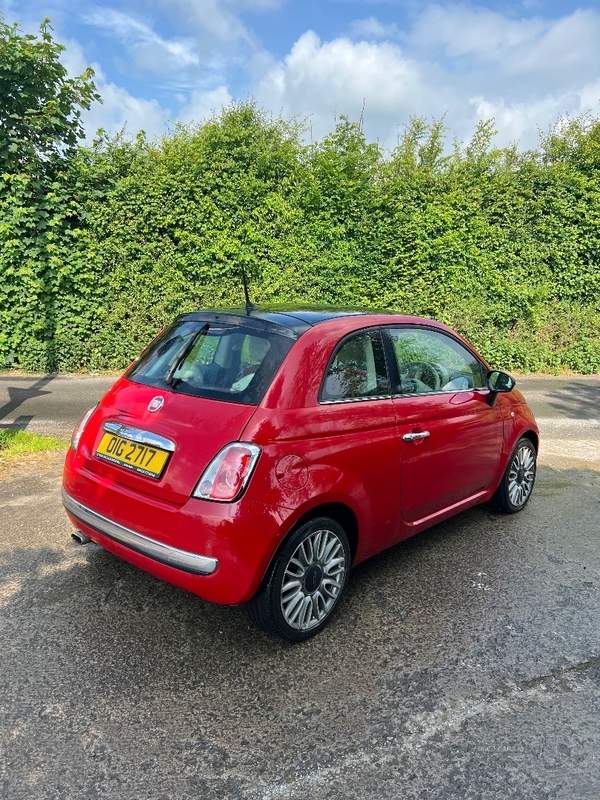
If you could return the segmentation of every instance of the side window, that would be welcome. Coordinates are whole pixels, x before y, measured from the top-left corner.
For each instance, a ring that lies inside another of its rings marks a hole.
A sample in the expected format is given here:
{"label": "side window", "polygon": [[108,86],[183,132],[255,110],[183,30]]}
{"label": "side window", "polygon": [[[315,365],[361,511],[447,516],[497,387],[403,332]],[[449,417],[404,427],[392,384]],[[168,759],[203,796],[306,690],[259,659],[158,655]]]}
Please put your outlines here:
{"label": "side window", "polygon": [[390,383],[385,361],[380,330],[372,330],[353,335],[344,340],[334,353],[326,371],[320,394],[320,401],[331,401],[382,396],[390,394]]}
{"label": "side window", "polygon": [[400,383],[396,390],[401,394],[429,393],[442,391],[453,392],[480,388],[484,387],[485,371],[482,365],[470,351],[451,337],[441,332],[423,328],[399,328],[389,329],[400,377]]}

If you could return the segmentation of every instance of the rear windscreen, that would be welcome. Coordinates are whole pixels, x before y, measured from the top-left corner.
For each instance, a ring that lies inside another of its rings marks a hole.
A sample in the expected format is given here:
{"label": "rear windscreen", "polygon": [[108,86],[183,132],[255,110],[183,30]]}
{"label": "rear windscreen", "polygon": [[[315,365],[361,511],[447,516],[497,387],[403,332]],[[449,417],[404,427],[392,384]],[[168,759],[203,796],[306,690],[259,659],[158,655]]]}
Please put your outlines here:
{"label": "rear windscreen", "polygon": [[294,343],[294,339],[271,332],[242,326],[231,326],[187,320],[178,322],[162,333],[127,374],[127,378],[138,383],[191,395],[253,405],[259,404],[278,368]]}

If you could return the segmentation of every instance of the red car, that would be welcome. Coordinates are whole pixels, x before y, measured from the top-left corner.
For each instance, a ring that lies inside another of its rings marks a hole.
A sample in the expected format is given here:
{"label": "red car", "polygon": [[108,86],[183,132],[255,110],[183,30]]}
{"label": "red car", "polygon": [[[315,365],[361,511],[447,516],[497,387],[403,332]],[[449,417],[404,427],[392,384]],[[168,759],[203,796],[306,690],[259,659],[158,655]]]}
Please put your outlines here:
{"label": "red car", "polygon": [[199,312],[182,315],[155,339],[76,429],[64,468],[63,501],[80,543],[93,542],[156,576],[218,604],[247,604],[251,619],[264,630],[293,642],[313,636],[328,622],[343,593],[351,566],[461,511],[487,501],[507,514],[522,510],[534,486],[539,435],[534,416],[508,374],[492,369],[457,333],[435,321],[392,314],[304,310],[254,311]]}

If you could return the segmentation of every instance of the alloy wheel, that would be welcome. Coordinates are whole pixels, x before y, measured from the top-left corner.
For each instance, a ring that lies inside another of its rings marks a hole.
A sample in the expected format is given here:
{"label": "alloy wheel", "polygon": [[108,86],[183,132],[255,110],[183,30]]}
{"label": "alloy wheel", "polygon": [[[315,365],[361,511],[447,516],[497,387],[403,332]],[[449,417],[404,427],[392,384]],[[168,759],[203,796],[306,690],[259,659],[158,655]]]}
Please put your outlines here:
{"label": "alloy wheel", "polygon": [[508,496],[510,501],[515,508],[521,508],[527,501],[533,488],[535,477],[535,457],[531,447],[524,443],[516,452],[514,456],[509,469],[507,485]]}
{"label": "alloy wheel", "polygon": [[306,631],[318,626],[331,612],[344,586],[347,569],[345,550],[341,540],[333,530],[320,529],[313,532],[300,542],[286,565],[281,586],[281,610],[286,623],[295,630]]}

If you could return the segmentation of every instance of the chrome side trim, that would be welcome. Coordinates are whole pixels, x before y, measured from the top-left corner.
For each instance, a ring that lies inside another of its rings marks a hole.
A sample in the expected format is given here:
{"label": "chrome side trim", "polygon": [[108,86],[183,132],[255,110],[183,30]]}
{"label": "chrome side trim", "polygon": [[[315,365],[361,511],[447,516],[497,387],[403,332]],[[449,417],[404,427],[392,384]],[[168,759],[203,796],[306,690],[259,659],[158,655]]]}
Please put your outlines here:
{"label": "chrome side trim", "polygon": [[412,522],[405,522],[406,525],[412,528],[426,524],[431,525],[435,519],[442,521],[455,514],[460,510],[475,505],[479,502],[482,502],[484,497],[489,496],[488,490],[483,490],[446,508]]}
{"label": "chrome side trim", "polygon": [[104,422],[103,429],[108,432],[138,443],[157,447],[170,452],[174,452],[176,448],[175,443],[168,439],[158,434],[136,428],[130,427],[124,424],[115,422]]}
{"label": "chrome side trim", "polygon": [[410,398],[437,395],[445,395],[449,396],[454,394],[480,392],[490,392],[486,387],[446,390],[433,390],[429,392],[401,393],[372,396],[372,395],[348,398],[343,398],[327,400],[319,400],[319,405],[329,405],[343,403],[350,403],[383,400]]}
{"label": "chrome side trim", "polygon": [[486,387],[470,387],[472,388],[460,389],[444,390],[440,389],[427,392],[415,392],[397,393],[392,396],[396,400],[401,399],[437,395],[447,395],[447,396],[466,393],[480,393],[484,392],[489,393],[489,389]]}
{"label": "chrome side trim", "polygon": [[217,559],[182,550],[157,541],[123,526],[103,516],[77,501],[62,488],[62,501],[65,508],[79,520],[109,538],[155,561],[195,575],[210,575],[217,570],[219,563]]}
{"label": "chrome side trim", "polygon": [[329,405],[345,403],[351,403],[371,401],[382,400],[388,400],[392,399],[392,394],[387,394],[385,395],[375,395],[377,396],[370,395],[346,398],[341,398],[326,400],[319,400],[319,405]]}

